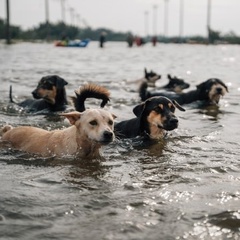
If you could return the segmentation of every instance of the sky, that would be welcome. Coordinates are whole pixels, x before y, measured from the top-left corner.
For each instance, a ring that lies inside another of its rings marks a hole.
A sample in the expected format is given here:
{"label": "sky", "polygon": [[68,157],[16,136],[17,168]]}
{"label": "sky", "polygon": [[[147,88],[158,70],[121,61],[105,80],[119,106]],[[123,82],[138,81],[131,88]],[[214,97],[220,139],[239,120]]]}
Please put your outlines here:
{"label": "sky", "polygon": [[[228,33],[232,30],[235,34],[240,35],[240,0],[13,0],[9,0],[10,4],[10,23],[21,27],[25,30],[39,25],[39,23],[45,22],[47,18],[46,3],[48,1],[48,18],[50,22],[55,23],[63,20],[68,24],[72,24],[80,27],[89,26],[94,29],[103,27],[117,31],[125,32],[130,31],[137,35],[143,36],[156,34],[170,36],[191,36],[196,35],[207,36],[207,17],[208,1],[211,1],[210,22],[210,26],[213,30],[217,30],[224,34]],[[6,19],[6,0],[0,0],[0,18]],[[60,6],[62,1],[64,2],[64,9]],[[180,17],[182,12],[183,19]],[[182,5],[183,11],[180,11]]]}

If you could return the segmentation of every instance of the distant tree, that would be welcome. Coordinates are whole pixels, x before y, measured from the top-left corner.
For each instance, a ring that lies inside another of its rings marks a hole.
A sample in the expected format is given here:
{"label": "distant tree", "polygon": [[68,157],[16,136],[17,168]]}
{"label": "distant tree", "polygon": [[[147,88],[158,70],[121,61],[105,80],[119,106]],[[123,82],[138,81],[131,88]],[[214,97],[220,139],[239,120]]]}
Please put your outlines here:
{"label": "distant tree", "polygon": [[221,36],[219,35],[222,34],[218,31],[214,31],[213,29],[209,28],[208,31],[208,39],[210,44],[213,44],[217,41],[221,40]]}

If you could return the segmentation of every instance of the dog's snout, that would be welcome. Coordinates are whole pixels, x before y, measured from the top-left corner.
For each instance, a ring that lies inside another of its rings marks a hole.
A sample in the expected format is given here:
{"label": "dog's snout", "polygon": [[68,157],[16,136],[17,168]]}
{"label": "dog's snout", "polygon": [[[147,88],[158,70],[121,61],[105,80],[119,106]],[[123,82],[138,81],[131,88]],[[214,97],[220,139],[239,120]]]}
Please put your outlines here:
{"label": "dog's snout", "polygon": [[103,135],[105,140],[112,140],[113,136],[113,132],[108,131],[104,131]]}
{"label": "dog's snout", "polygon": [[217,87],[219,88],[216,88],[217,93],[221,93],[222,92],[222,88],[221,87]]}
{"label": "dog's snout", "polygon": [[170,124],[178,124],[178,119],[176,118],[171,118],[170,120]]}
{"label": "dog's snout", "polygon": [[113,133],[109,131],[105,131],[104,133],[104,137],[107,138],[112,138],[113,134]]}
{"label": "dog's snout", "polygon": [[32,90],[32,94],[35,99],[39,99],[40,98],[38,94],[37,95],[37,90],[36,88],[33,92]]}

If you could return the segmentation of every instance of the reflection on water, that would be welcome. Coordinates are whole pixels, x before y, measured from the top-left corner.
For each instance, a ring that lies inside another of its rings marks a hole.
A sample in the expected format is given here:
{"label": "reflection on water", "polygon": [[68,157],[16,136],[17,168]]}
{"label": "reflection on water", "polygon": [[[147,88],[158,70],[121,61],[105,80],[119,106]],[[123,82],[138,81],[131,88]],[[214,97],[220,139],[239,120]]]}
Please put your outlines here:
{"label": "reflection on water", "polygon": [[[124,43],[107,43],[105,49],[98,49],[98,43],[91,42],[87,49],[60,49],[48,44],[34,44],[26,43],[9,46],[0,45],[1,94],[0,105],[0,124],[39,126],[47,130],[63,128],[69,125],[65,120],[57,115],[27,115],[14,105],[8,103],[9,85],[13,86],[14,98],[19,101],[31,96],[31,92],[43,75],[58,74],[69,82],[67,86],[67,96],[74,96],[74,90],[86,82],[98,83],[110,89],[111,101],[106,108],[117,116],[117,121],[133,118],[132,108],[140,102],[135,85],[127,82],[143,77],[144,66],[162,75],[158,85],[164,85],[167,81],[167,73],[180,76],[190,83],[192,89],[202,81],[212,77],[220,78],[228,85],[229,91],[220,102],[220,106],[210,106],[206,108],[197,108],[193,105],[184,106],[187,112],[176,111],[179,121],[179,128],[169,133],[163,140],[146,142],[141,139],[118,140],[102,149],[102,158],[89,161],[72,157],[54,158],[43,158],[14,150],[4,143],[0,143],[0,226],[1,236],[5,239],[150,239],[238,239],[240,226],[239,199],[240,166],[238,158],[240,152],[239,115],[239,82],[240,74],[238,61],[229,61],[225,59],[237,59],[240,54],[240,46],[200,46],[165,44],[153,48],[149,45],[139,48],[128,49]],[[87,102],[88,107],[95,107],[100,104],[94,100]]]}

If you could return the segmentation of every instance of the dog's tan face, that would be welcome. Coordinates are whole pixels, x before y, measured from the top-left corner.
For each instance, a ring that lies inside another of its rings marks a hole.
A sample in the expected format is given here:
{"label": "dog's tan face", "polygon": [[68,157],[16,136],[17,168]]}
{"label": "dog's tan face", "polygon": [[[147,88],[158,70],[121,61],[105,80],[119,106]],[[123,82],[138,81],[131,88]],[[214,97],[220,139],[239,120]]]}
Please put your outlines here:
{"label": "dog's tan face", "polygon": [[55,86],[52,86],[52,89],[47,89],[41,88],[37,89],[37,93],[41,99],[42,98],[43,98],[47,101],[52,104],[55,104],[55,99],[57,94],[57,90]]}
{"label": "dog's tan face", "polygon": [[221,84],[220,83],[216,83],[212,85],[210,90],[209,93],[209,98],[212,103],[217,104],[219,103],[221,97],[222,97],[227,93],[227,89]]}
{"label": "dog's tan face", "polygon": [[74,112],[70,113],[62,114],[63,116],[67,117],[71,124],[75,125],[80,136],[83,136],[88,138],[89,140],[103,144],[107,144],[113,141],[115,137],[113,130],[114,126],[114,120],[116,117],[112,114],[105,110],[101,109],[88,109],[83,112]]}
{"label": "dog's tan face", "polygon": [[162,137],[163,135],[163,129],[168,130],[172,130],[178,127],[178,121],[177,116],[176,118],[174,114],[175,110],[175,107],[173,103],[169,102],[168,103],[160,104],[153,109],[149,114],[147,118],[149,125],[150,134],[149,134],[152,139],[157,139]]}

